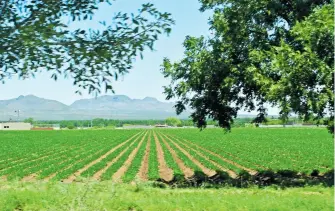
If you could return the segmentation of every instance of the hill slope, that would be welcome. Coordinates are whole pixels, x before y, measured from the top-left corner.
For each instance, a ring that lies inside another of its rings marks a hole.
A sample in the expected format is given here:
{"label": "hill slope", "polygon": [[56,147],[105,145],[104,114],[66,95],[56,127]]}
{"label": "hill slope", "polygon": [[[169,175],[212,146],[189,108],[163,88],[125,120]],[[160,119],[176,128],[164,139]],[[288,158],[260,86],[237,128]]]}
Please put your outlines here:
{"label": "hill slope", "polygon": [[[141,99],[132,99],[124,95],[105,95],[97,98],[77,100],[72,105],[66,105],[55,100],[51,100],[37,97],[33,95],[27,95],[12,99],[0,101],[0,120],[18,119],[17,113],[15,113],[15,110],[20,110],[20,119],[31,117],[37,120],[66,120],[100,118],[127,119],[163,119],[172,116],[176,116],[172,103],[161,102],[154,98],[148,97]],[[180,116],[180,118],[186,118],[189,116],[185,113]]]}

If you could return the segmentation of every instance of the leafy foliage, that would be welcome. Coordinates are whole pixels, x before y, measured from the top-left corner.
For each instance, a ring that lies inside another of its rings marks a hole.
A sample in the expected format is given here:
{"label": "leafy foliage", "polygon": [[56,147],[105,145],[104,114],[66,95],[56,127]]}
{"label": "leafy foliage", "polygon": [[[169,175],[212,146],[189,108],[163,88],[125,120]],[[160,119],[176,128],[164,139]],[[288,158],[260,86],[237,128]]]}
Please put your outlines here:
{"label": "leafy foliage", "polygon": [[[54,0],[50,1],[38,0],[29,0],[25,1],[15,0],[0,0],[0,81],[4,82],[6,78],[10,77],[15,74],[24,79],[35,75],[36,72],[47,71],[52,73],[52,78],[56,80],[62,75],[73,78],[74,84],[79,88],[88,89],[89,93],[100,93],[104,85],[105,91],[112,90],[111,80],[117,80],[119,75],[125,74],[132,68],[132,64],[138,54],[142,57],[142,52],[147,48],[152,50],[155,42],[161,33],[170,34],[171,26],[174,22],[171,18],[169,13],[160,12],[150,3],[142,5],[137,14],[130,14],[119,12],[112,18],[112,24],[109,25],[102,21],[103,30],[84,29],[69,30],[69,24],[76,21],[92,19],[100,3],[112,3],[108,0]],[[66,23],[65,19],[69,19],[69,23]]]}
{"label": "leafy foliage", "polygon": [[218,121],[219,126],[230,129],[239,110],[251,111],[256,109],[259,113],[253,122],[262,122],[266,120],[267,112],[266,103],[280,108],[281,120],[286,121],[292,112],[307,120],[313,118],[320,119],[329,114],[332,116],[334,109],[333,79],[334,73],[332,69],[334,63],[333,54],[334,39],[333,8],[330,1],[317,0],[298,1],[256,0],[247,1],[225,0],[202,0],[202,11],[209,9],[214,9],[214,14],[210,22],[213,37],[207,39],[203,37],[186,37],[184,42],[185,54],[183,59],[175,63],[166,58],[163,62],[162,69],[164,76],[171,79],[171,84],[165,88],[166,99],[177,98],[176,109],[178,115],[188,106],[195,111],[190,115],[198,127],[206,127],[207,119],[211,118]]}
{"label": "leafy foliage", "polygon": [[34,124],[34,119],[30,117],[30,118],[25,119],[24,122],[27,123]]}
{"label": "leafy foliage", "polygon": [[182,124],[181,120],[177,118],[173,117],[170,117],[165,120],[165,121],[167,125],[172,126],[177,126]]}

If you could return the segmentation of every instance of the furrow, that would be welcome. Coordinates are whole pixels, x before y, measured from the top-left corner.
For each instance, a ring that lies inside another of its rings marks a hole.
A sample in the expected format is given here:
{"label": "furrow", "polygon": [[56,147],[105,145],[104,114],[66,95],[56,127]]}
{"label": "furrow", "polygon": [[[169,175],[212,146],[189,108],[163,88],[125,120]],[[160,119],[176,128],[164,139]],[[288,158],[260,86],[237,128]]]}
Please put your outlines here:
{"label": "furrow", "polygon": [[254,170],[241,165],[220,155],[212,151],[200,146],[185,139],[183,139],[184,141],[193,145],[205,151],[210,154],[215,156],[226,162],[235,166],[248,172],[249,174],[254,175],[258,173],[258,172]]}
{"label": "furrow", "polygon": [[163,149],[159,141],[155,132],[154,133],[154,138],[156,146],[157,157],[159,165],[159,172],[160,178],[168,182],[173,180],[173,170],[168,167],[164,155],[165,157]]}
{"label": "furrow", "polygon": [[[263,166],[263,165],[252,162],[242,159],[239,157],[229,152],[225,151],[221,149],[220,148],[220,152],[224,153],[237,160],[243,161],[248,163],[260,169],[267,169],[267,167]],[[188,140],[184,139],[185,142],[195,145],[198,147],[200,146]],[[171,134],[170,136],[172,136]]]}
{"label": "furrow", "polygon": [[236,172],[235,172],[224,167],[212,160],[208,157],[203,154],[199,151],[193,148],[177,139],[174,140],[176,140],[185,147],[191,150],[197,154],[201,157],[210,162],[220,170],[221,170],[228,173],[230,177],[234,178],[238,177],[237,176]]}
{"label": "furrow", "polygon": [[97,159],[93,161],[87,165],[80,169],[72,175],[71,175],[66,179],[62,182],[68,183],[72,182],[77,178],[75,177],[80,176],[80,174],[95,164],[99,162],[110,154],[130,141],[135,137],[141,133],[139,132],[124,142],[120,144],[113,148],[109,151]]}
{"label": "furrow", "polygon": [[[47,181],[48,181],[52,179],[58,175],[56,174],[58,174],[65,171],[69,169],[78,163],[79,163],[84,160],[84,158],[77,160],[74,162],[71,161],[79,157],[80,159],[81,155],[78,155],[76,156],[72,159],[67,159],[69,160],[63,163],[67,164],[62,168],[57,171],[56,172],[49,175],[42,180]],[[87,157],[89,157],[94,156],[98,154],[102,151],[104,150],[102,149],[99,150],[92,154]]]}
{"label": "furrow", "polygon": [[32,173],[34,174],[31,174],[27,176],[23,177],[21,181],[24,182],[28,182],[35,181],[37,177],[37,173]]}
{"label": "furrow", "polygon": [[184,149],[174,141],[165,135],[163,133],[162,135],[167,139],[175,146],[184,154],[194,163],[208,176],[210,177],[215,175],[216,173],[216,171],[208,168],[204,166],[201,162],[196,159]]}
{"label": "furrow", "polygon": [[131,153],[128,158],[123,164],[119,170],[112,176],[112,180],[118,182],[128,169],[137,153],[145,138],[146,134],[142,137],[142,138],[138,145],[136,147]]}
{"label": "furrow", "polygon": [[151,144],[150,146],[151,141],[151,137],[149,134],[144,156],[141,163],[141,166],[137,175],[138,176],[140,180],[147,181],[148,179],[149,162],[150,148]]}
{"label": "furrow", "polygon": [[162,136],[162,140],[170,152],[177,164],[182,171],[186,178],[190,178],[194,175],[194,171],[190,168],[186,166],[184,162],[179,158],[177,154]]}
{"label": "furrow", "polygon": [[123,154],[126,153],[131,146],[136,143],[136,142],[140,137],[139,135],[134,141],[121,152],[115,157],[112,161],[108,162],[104,168],[98,171],[94,174],[92,178],[96,179],[94,180],[99,180],[101,179],[101,175],[105,173],[108,168],[118,161]]}

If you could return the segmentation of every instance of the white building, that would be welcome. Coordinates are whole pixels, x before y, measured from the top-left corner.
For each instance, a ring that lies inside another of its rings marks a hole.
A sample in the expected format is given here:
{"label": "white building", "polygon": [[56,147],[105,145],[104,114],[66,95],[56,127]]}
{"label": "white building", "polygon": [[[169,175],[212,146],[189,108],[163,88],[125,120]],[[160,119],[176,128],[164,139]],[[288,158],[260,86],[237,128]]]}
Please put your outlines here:
{"label": "white building", "polygon": [[30,123],[16,122],[9,122],[5,123],[0,123],[0,130],[31,130],[31,126],[32,127]]}

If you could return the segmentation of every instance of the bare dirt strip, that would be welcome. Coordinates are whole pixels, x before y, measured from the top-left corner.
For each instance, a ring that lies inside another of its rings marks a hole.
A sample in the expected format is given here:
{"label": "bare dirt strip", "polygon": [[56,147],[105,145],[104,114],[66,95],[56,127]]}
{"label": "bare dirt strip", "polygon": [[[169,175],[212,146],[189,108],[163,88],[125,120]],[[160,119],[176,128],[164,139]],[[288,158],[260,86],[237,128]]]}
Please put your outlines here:
{"label": "bare dirt strip", "polygon": [[246,171],[250,174],[253,175],[257,174],[258,172],[254,170],[241,165],[220,155],[214,152],[209,150],[194,143],[185,139],[183,139],[184,141],[193,145],[217,157],[226,162],[236,166],[237,167]]}
{"label": "bare dirt strip", "polygon": [[[219,151],[221,151],[226,154],[227,154],[232,157],[236,159],[236,160],[240,160],[240,161],[242,160],[251,164],[251,165],[259,167],[261,169],[266,169],[268,168],[262,165],[258,164],[242,159],[239,157],[228,152],[221,150]],[[184,139],[182,139],[186,142],[194,145],[197,147],[201,148],[201,146],[194,143],[188,140]],[[252,171],[254,171],[253,169]]]}
{"label": "bare dirt strip", "polygon": [[[243,161],[251,164],[252,165],[257,167],[261,169],[267,169],[267,167],[263,166],[263,165],[251,162],[247,160],[242,159],[239,157],[231,153],[220,149],[221,152],[227,154],[233,158],[235,158],[237,160]],[[184,139],[182,139],[186,142],[197,146],[198,147],[200,146],[198,145],[197,145],[194,143],[188,140]],[[177,138],[171,135],[168,136],[173,137],[176,139],[177,139]]]}
{"label": "bare dirt strip", "polygon": [[147,181],[148,179],[149,162],[150,148],[151,143],[151,139],[150,134],[149,134],[147,143],[144,156],[142,162],[141,161],[141,166],[137,175],[139,179],[143,181]]}
{"label": "bare dirt strip", "polygon": [[237,176],[236,172],[235,172],[224,167],[212,160],[205,155],[193,148],[185,143],[184,143],[177,139],[174,140],[176,140],[185,147],[188,148],[193,151],[200,156],[210,162],[219,169],[223,171],[228,173],[230,177],[234,178],[238,177]]}
{"label": "bare dirt strip", "polygon": [[[136,142],[140,137],[139,135],[134,141],[121,152],[115,157],[112,161],[108,162],[104,168],[98,171],[94,174],[92,178],[96,180],[100,180],[103,173],[105,173],[108,168],[118,161],[123,154],[128,151],[128,150],[132,145],[136,143]],[[146,136],[146,134],[143,135]]]}
{"label": "bare dirt strip", "polygon": [[162,140],[167,147],[171,154],[173,158],[176,162],[179,167],[185,176],[185,178],[191,178],[194,174],[194,173],[193,169],[190,168],[186,166],[184,162],[179,158],[177,154],[166,141],[163,137],[162,138],[161,136]]}
{"label": "bare dirt strip", "polygon": [[37,173],[32,173],[34,174],[31,174],[27,176],[23,177],[21,181],[24,182],[29,182],[36,181]]}
{"label": "bare dirt strip", "polygon": [[39,175],[37,174],[43,170],[40,170],[40,171],[33,173],[29,175],[25,176],[20,180],[23,182],[25,182],[36,181],[36,177]]}
{"label": "bare dirt strip", "polygon": [[146,136],[146,133],[142,138],[138,145],[136,147],[131,153],[128,158],[124,163],[117,171],[117,172],[113,174],[112,179],[113,181],[118,182],[120,181],[122,177],[125,173],[127,171],[136,155]]}
{"label": "bare dirt strip", "polygon": [[155,132],[153,133],[154,137],[156,146],[157,156],[159,167],[158,165],[159,170],[159,174],[160,178],[167,182],[169,182],[173,180],[173,170],[168,167],[165,160],[164,153],[164,152],[160,143]]}
{"label": "bare dirt strip", "polygon": [[93,161],[87,165],[80,169],[72,175],[67,178],[68,179],[63,180],[64,183],[69,183],[73,182],[76,178],[78,176],[80,176],[80,174],[95,164],[99,162],[105,158],[110,154],[130,141],[135,137],[141,133],[139,132],[127,140],[118,145],[110,150],[106,153],[97,159]]}
{"label": "bare dirt strip", "polygon": [[178,144],[168,137],[166,135],[162,134],[166,139],[170,140],[173,145],[174,145],[184,154],[194,163],[208,176],[210,177],[216,175],[216,171],[208,168],[204,166],[201,162],[196,159],[191,155],[184,149],[178,145]]}

